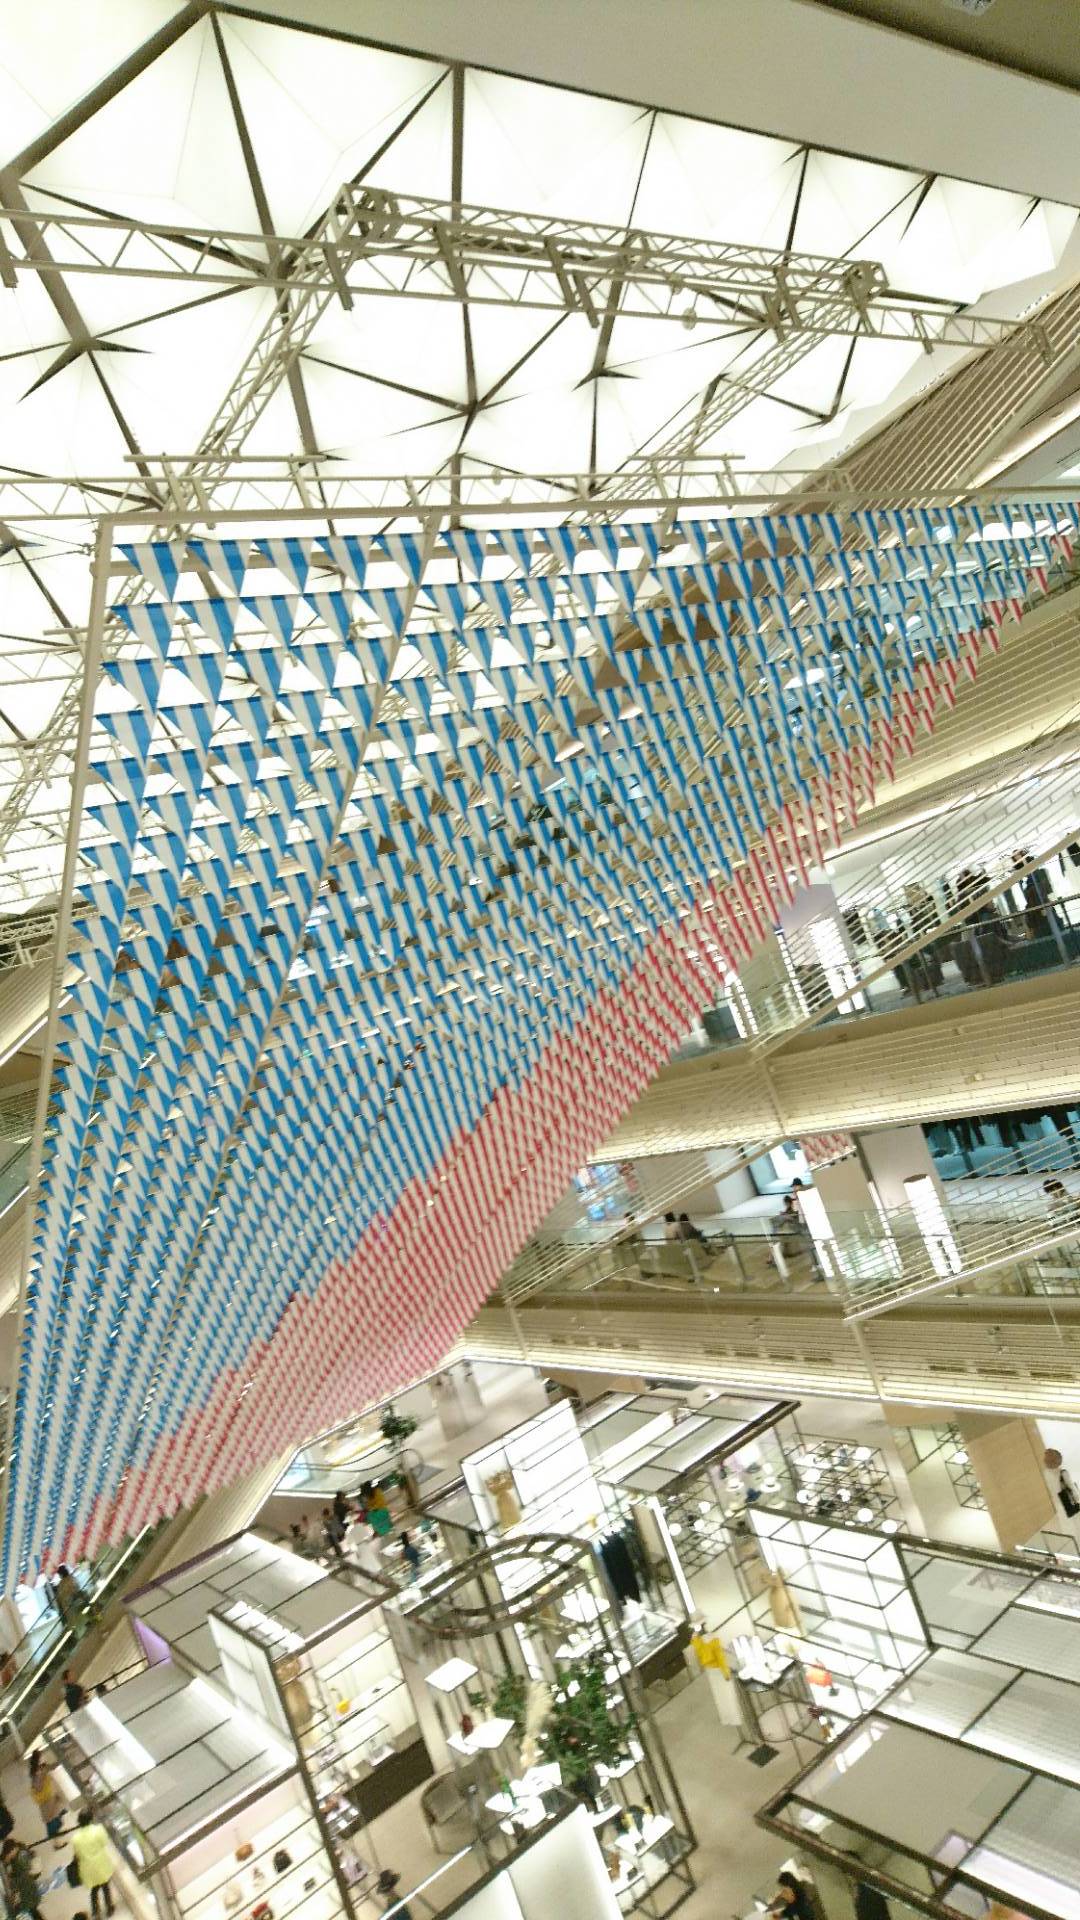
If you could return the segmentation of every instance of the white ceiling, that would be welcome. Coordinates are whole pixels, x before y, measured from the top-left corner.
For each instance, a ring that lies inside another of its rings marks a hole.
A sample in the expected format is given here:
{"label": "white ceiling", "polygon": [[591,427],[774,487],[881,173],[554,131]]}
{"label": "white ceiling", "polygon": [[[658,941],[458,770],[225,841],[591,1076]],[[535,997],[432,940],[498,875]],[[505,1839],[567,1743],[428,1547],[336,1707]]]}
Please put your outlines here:
{"label": "white ceiling", "polygon": [[[1014,315],[1066,278],[1076,210],[1021,194],[849,157],[649,108],[469,68],[458,80],[443,59],[389,51],[217,9],[195,14],[160,0],[46,0],[0,22],[0,157],[32,210],[70,208],[185,226],[226,225],[250,234],[297,236],[318,221],[344,181],[565,217],[883,262],[894,286]],[[624,316],[598,334],[581,315],[371,298],[323,316],[290,383],[281,385],[245,444],[247,455],[323,454],[351,471],[430,477],[457,461],[469,467],[580,473],[617,469],[692,416],[711,385],[745,377],[769,340]],[[140,277],[22,272],[15,291],[0,287],[0,444],[7,469],[72,478],[139,474],[139,456],[191,454],[271,311],[272,292]],[[68,761],[22,802],[25,746],[47,731],[79,665],[93,524],[88,520],[20,528],[0,561],[0,805],[20,795],[20,819],[0,862],[0,907],[19,910],[56,890],[63,861]],[[699,449],[761,468],[813,466],[840,451],[958,357],[893,342],[828,339]],[[23,251],[15,229],[1,222],[14,254]]]}

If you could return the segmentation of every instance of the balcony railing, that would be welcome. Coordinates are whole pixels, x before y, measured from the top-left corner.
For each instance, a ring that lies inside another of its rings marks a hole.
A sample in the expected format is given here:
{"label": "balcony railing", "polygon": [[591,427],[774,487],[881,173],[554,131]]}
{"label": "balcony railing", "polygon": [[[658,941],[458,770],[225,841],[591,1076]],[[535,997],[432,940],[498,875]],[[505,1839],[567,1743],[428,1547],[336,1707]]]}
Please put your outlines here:
{"label": "balcony railing", "polygon": [[969,923],[933,931],[934,922],[926,916],[918,930],[925,935],[925,945],[902,960],[889,961],[889,952],[911,931],[900,924],[900,909],[893,908],[884,929],[874,934],[869,913],[859,914],[860,938],[834,967],[793,963],[790,970],[759,982],[750,995],[736,982],[725,1000],[702,1014],[701,1030],[685,1041],[674,1058],[686,1059],[756,1039],[773,1037],[810,1019],[819,1025],[893,1011],[1063,969],[1080,961],[1080,892],[1070,891],[1037,908],[977,910]]}
{"label": "balcony railing", "polygon": [[0,1727],[18,1732],[49,1685],[75,1657],[80,1642],[99,1624],[106,1608],[137,1570],[164,1529],[173,1523],[169,1519],[148,1527],[120,1547],[106,1549],[90,1569],[74,1604],[67,1607],[65,1614],[50,1610],[42,1614],[14,1648],[6,1651],[0,1688]]}

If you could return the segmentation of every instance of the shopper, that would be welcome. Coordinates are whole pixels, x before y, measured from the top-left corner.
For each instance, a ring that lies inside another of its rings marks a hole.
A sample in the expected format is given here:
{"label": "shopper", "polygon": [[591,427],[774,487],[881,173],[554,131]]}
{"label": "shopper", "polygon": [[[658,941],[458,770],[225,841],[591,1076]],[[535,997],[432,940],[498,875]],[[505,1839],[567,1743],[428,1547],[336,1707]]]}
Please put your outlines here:
{"label": "shopper", "polygon": [[373,1531],[366,1521],[355,1519],[349,1527],[342,1543],[346,1558],[357,1566],[361,1571],[370,1575],[381,1575],[384,1571]]}
{"label": "shopper", "polygon": [[69,1713],[73,1713],[84,1706],[88,1697],[86,1691],[74,1676],[73,1670],[69,1667],[64,1672],[64,1696],[66,1708]]}
{"label": "shopper", "polygon": [[664,1240],[669,1242],[679,1239],[678,1223],[674,1211],[667,1211],[665,1215]]}
{"label": "shopper", "polygon": [[416,1579],[422,1564],[422,1557],[417,1547],[410,1538],[408,1531],[403,1530],[400,1536],[400,1542],[404,1561],[409,1569],[411,1578]]}
{"label": "shopper", "polygon": [[803,1220],[795,1193],[785,1195],[777,1223],[778,1232],[783,1235],[792,1235],[803,1230]]}
{"label": "shopper", "polygon": [[[1049,937],[1056,923],[1052,905],[1053,889],[1048,875],[1042,867],[1036,867],[1019,882],[1023,904],[1025,933],[1028,940]],[[1013,871],[1020,871],[1031,859],[1030,851],[1018,848],[1013,854]]]}
{"label": "shopper", "polygon": [[394,1912],[395,1920],[411,1920],[410,1910],[405,1902],[398,1899],[396,1891],[401,1877],[400,1872],[385,1867],[379,1873],[375,1889],[382,1901],[384,1913]]}
{"label": "shopper", "polygon": [[692,1222],[686,1212],[681,1212],[678,1217],[677,1224],[677,1238],[682,1241],[695,1241],[700,1243],[704,1242],[705,1237],[701,1230]]}
{"label": "shopper", "polygon": [[783,1870],[777,1876],[777,1891],[767,1910],[771,1914],[783,1916],[783,1920],[816,1920],[813,1903],[809,1888],[799,1877],[789,1870]]}
{"label": "shopper", "polygon": [[923,938],[941,923],[933,897],[925,887],[917,883],[911,883],[904,889],[904,901],[907,911],[910,934],[916,938]]}
{"label": "shopper", "polygon": [[856,1920],[891,1920],[890,1908],[883,1894],[877,1889],[861,1881],[857,1886],[855,1896],[855,1910]]}
{"label": "shopper", "polygon": [[97,1920],[100,1912],[111,1916],[115,1910],[111,1881],[116,1861],[111,1841],[105,1827],[95,1819],[91,1809],[85,1808],[79,1813],[77,1827],[71,1842],[82,1885],[90,1890],[91,1916]]}
{"label": "shopper", "polygon": [[348,1502],[344,1493],[340,1489],[335,1492],[333,1503],[333,1513],[343,1535],[349,1521],[349,1513]]}
{"label": "shopper", "polygon": [[1054,1177],[1044,1180],[1043,1187],[1053,1230],[1059,1234],[1080,1229],[1080,1197],[1070,1193],[1059,1178]]}
{"label": "shopper", "polygon": [[345,1530],[330,1508],[323,1508],[322,1513],[322,1529],[324,1549],[339,1560],[342,1556],[341,1543]]}
{"label": "shopper", "polygon": [[6,1840],[13,1831],[15,1822],[14,1817],[5,1801],[0,1797],[0,1843]]}
{"label": "shopper", "polygon": [[43,1822],[47,1838],[53,1840],[55,1847],[61,1849],[65,1844],[59,1836],[67,1808],[56,1782],[55,1775],[45,1762],[41,1750],[36,1750],[29,1758],[29,1776],[30,1792]]}
{"label": "shopper", "polygon": [[2,1878],[5,1901],[9,1915],[26,1914],[33,1920],[43,1920],[39,1904],[40,1894],[38,1882],[30,1849],[14,1835],[8,1835],[0,1849],[0,1874]]}
{"label": "shopper", "polygon": [[80,1587],[69,1567],[60,1565],[53,1587],[53,1601],[64,1625],[77,1634],[85,1630],[86,1622],[86,1601]]}

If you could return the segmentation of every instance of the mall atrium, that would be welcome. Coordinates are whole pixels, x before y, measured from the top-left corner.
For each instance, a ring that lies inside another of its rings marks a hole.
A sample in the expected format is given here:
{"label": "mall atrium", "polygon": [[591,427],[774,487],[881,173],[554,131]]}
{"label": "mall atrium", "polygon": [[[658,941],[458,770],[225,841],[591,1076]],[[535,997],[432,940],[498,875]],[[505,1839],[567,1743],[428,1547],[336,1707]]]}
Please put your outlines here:
{"label": "mall atrium", "polygon": [[1080,454],[1080,16],[1064,0],[37,0],[0,18],[0,1866],[12,1920],[379,1920],[667,1920],[1080,1919],[1080,969]]}

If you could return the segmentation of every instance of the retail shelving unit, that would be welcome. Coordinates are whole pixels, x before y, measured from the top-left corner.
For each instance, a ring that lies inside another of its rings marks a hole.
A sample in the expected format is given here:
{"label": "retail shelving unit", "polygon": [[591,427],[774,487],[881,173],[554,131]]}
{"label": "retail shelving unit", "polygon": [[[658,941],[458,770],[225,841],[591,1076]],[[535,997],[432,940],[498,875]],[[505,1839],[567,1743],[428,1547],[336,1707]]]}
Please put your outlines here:
{"label": "retail shelving unit", "polygon": [[971,1510],[986,1510],[986,1501],[970,1461],[968,1453],[955,1429],[950,1429],[950,1445],[944,1450],[946,1468],[960,1506]]}
{"label": "retail shelving unit", "polygon": [[1017,1557],[901,1538],[893,1546],[927,1640],[923,1655],[831,1747],[762,1809],[758,1820],[807,1854],[884,1895],[899,1908],[906,1894],[922,1909],[974,1916],[996,1911],[1075,1920],[1080,1901],[1080,1574],[1062,1569],[1039,1572]]}
{"label": "retail shelving unit", "polygon": [[830,1520],[844,1526],[852,1522],[862,1525],[901,1517],[901,1510],[897,1492],[882,1451],[852,1442],[806,1436],[790,1458],[796,1479],[795,1498],[813,1520]]}

